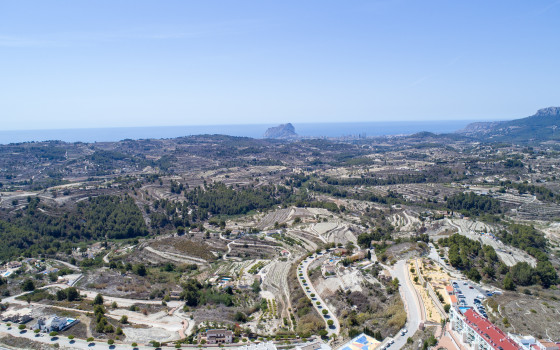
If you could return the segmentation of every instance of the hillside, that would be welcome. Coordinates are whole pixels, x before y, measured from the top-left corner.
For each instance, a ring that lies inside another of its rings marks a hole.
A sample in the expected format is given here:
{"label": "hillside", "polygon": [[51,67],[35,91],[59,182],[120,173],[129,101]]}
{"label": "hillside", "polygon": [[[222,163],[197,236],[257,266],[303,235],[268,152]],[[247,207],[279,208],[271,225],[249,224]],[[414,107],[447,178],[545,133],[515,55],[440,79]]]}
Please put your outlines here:
{"label": "hillside", "polygon": [[560,140],[560,132],[556,131],[560,123],[560,107],[550,107],[538,110],[536,114],[525,118],[508,121],[498,122],[479,122],[470,124],[463,129],[456,132],[462,135],[491,141],[537,142],[535,141]]}

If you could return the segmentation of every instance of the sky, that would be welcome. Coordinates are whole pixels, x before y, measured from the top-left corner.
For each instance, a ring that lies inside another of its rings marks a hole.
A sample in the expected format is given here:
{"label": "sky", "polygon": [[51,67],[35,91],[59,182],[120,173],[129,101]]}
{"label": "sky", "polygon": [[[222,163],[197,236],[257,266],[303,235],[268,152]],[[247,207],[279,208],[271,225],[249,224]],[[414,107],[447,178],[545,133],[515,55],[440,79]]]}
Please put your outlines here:
{"label": "sky", "polygon": [[409,120],[488,120],[521,118],[532,114],[539,108],[560,105],[560,1],[541,0],[478,0],[460,1],[438,0],[269,1],[105,0],[88,1],[40,0],[0,0],[0,130],[146,126],[388,121]]}

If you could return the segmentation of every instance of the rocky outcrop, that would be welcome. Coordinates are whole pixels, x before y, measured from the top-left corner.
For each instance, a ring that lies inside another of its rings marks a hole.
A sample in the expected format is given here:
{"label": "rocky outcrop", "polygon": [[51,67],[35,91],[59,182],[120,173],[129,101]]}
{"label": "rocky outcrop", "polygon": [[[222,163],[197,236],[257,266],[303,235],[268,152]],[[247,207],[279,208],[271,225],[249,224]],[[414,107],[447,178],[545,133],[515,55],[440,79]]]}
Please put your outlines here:
{"label": "rocky outcrop", "polygon": [[265,133],[263,138],[280,139],[293,139],[298,137],[294,127],[291,123],[286,123],[288,124],[283,124],[278,126],[269,128]]}

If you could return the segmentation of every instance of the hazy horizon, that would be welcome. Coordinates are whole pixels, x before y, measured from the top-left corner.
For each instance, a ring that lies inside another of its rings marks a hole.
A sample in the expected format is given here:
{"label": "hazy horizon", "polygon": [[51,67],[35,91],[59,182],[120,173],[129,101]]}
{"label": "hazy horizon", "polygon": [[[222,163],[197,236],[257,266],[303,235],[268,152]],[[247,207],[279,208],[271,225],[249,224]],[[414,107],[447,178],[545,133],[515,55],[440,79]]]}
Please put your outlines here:
{"label": "hazy horizon", "polygon": [[504,121],[519,118],[485,119],[476,119],[430,119],[416,120],[412,119],[392,120],[352,121],[302,122],[287,121],[276,123],[245,123],[229,124],[225,123],[205,124],[184,124],[156,125],[158,124],[150,125],[118,126],[84,127],[50,128],[35,128],[13,129],[0,129],[0,131],[6,132],[15,131],[32,131],[55,130],[79,130],[102,129],[120,129],[143,128],[157,128],[180,127],[226,127],[230,126],[234,127],[253,126],[262,126],[266,127],[277,126],[290,123],[294,125],[315,125],[319,124],[323,125],[336,124],[346,124],[383,123],[405,123],[410,122],[420,124],[424,123],[445,122],[463,122],[467,123]]}
{"label": "hazy horizon", "polygon": [[[225,135],[241,137],[262,138],[269,127],[277,126],[279,124],[239,124],[237,125],[216,125],[162,126],[130,127],[55,129],[23,130],[0,131],[0,144],[24,142],[56,141],[73,142],[110,142],[128,139],[136,140],[141,139],[164,139],[197,135]],[[292,123],[298,135],[305,138],[320,138],[324,137],[335,138],[351,136],[383,136],[406,135],[426,131],[438,134],[454,132],[477,120],[455,120],[431,121],[388,121],[345,123]]]}

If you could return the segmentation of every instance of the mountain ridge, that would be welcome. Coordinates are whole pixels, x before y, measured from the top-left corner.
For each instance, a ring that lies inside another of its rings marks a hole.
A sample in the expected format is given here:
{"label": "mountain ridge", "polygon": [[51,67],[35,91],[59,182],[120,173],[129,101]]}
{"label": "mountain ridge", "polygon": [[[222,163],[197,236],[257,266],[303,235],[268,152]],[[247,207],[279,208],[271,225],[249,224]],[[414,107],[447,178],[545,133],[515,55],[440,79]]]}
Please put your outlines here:
{"label": "mountain ridge", "polygon": [[533,115],[523,118],[506,121],[492,122],[478,122],[469,124],[463,129],[457,131],[456,133],[464,136],[491,141],[507,141],[524,142],[556,140],[560,141],[560,132],[556,132],[560,124],[560,107],[549,107],[540,109]]}

